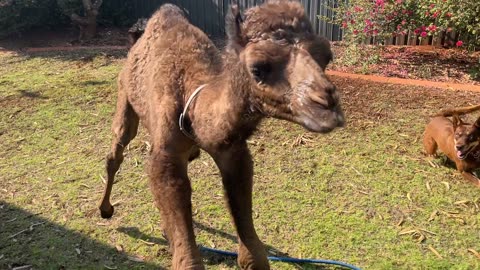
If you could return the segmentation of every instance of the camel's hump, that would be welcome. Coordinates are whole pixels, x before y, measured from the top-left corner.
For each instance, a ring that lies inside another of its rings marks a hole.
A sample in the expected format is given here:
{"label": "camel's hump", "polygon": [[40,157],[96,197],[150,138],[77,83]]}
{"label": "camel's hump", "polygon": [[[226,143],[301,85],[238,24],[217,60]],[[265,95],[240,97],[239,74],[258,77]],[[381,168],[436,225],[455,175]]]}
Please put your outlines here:
{"label": "camel's hump", "polygon": [[163,4],[152,16],[149,20],[150,24],[159,24],[162,29],[168,29],[172,27],[180,21],[187,22],[185,14],[179,7],[173,4]]}

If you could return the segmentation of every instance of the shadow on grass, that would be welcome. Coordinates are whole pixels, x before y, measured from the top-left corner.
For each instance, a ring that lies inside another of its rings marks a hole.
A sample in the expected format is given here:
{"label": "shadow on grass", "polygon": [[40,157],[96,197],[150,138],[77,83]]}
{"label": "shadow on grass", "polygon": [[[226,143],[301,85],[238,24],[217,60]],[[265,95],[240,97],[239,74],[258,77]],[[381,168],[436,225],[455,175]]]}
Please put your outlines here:
{"label": "shadow on grass", "polygon": [[162,269],[158,265],[128,261],[127,254],[118,252],[115,248],[99,242],[79,232],[73,231],[40,217],[39,214],[32,213],[0,200],[0,269],[10,269],[25,266],[21,269],[106,269],[110,266],[110,269]]}
{"label": "shadow on grass", "polygon": [[18,90],[18,91],[22,97],[25,97],[35,99],[47,99],[49,98],[44,96],[40,93],[35,91],[27,90]]}
{"label": "shadow on grass", "polygon": [[99,65],[106,66],[110,64],[108,60],[122,59],[126,58],[128,51],[125,49],[109,49],[91,48],[85,47],[87,48],[70,51],[50,51],[22,53],[22,55],[28,59],[35,58],[49,58],[64,61],[74,61],[79,62],[83,64],[88,64],[94,61],[96,57],[101,57],[105,58],[104,63],[98,63]]}
{"label": "shadow on grass", "polygon": [[[222,264],[226,265],[231,268],[235,268],[237,264],[236,257],[223,255],[210,252],[206,251],[202,251],[202,256],[207,267]],[[130,237],[147,241],[160,245],[168,245],[168,243],[165,239],[150,236],[142,232],[136,227],[121,227],[117,229],[117,230],[130,236]],[[202,224],[194,221],[194,227],[196,228],[221,237],[234,242],[237,242],[237,238],[233,235],[220,230],[209,227]],[[336,267],[311,264],[304,264],[288,263],[296,269],[316,269],[320,270],[335,269],[344,269]],[[266,245],[266,247],[270,256],[283,257],[287,257],[289,255],[269,245]]]}

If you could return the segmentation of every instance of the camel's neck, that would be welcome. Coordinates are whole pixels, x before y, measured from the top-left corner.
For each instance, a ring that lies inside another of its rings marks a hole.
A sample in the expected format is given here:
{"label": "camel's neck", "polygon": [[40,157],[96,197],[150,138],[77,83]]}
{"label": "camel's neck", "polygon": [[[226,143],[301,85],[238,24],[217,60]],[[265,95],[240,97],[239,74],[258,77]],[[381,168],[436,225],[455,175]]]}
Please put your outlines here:
{"label": "camel's neck", "polygon": [[255,112],[251,99],[251,85],[249,76],[245,68],[239,64],[238,59],[231,58],[227,58],[222,74],[209,81],[205,87],[199,94],[195,102],[190,111],[189,116],[192,122],[193,131],[200,145],[206,148],[220,144],[230,144],[239,141],[246,140],[253,132],[262,118],[261,114]]}

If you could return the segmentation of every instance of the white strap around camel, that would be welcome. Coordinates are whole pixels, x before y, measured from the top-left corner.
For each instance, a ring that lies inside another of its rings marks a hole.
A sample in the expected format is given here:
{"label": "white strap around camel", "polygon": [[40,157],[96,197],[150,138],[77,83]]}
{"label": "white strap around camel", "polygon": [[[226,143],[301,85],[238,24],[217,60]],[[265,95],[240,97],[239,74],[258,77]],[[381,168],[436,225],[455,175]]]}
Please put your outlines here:
{"label": "white strap around camel", "polygon": [[189,138],[193,140],[195,140],[195,137],[191,134],[187,132],[184,126],[184,119],[187,113],[189,107],[198,94],[207,84],[202,84],[204,85],[199,86],[191,95],[187,101],[183,111],[180,115],[179,120],[179,127],[183,134]]}

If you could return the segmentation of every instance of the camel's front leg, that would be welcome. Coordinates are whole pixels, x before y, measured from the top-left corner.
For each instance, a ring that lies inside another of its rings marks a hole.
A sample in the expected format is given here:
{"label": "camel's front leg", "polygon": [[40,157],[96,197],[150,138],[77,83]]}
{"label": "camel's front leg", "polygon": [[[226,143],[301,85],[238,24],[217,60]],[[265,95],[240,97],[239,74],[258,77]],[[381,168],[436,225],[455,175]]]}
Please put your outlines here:
{"label": "camel's front leg", "polygon": [[267,254],[263,245],[256,234],[253,223],[252,214],[252,192],[253,162],[246,144],[242,144],[233,146],[228,149],[217,152],[213,156],[219,168],[221,173],[227,201],[237,232],[240,245],[239,250],[238,263],[242,269],[256,269],[260,270],[269,269]]}
{"label": "camel's front leg", "polygon": [[191,188],[186,169],[188,160],[187,157],[181,158],[174,154],[170,154],[160,150],[154,150],[151,157],[149,170],[150,182],[150,186],[157,206],[160,210],[165,231],[173,253],[172,268],[176,270],[193,269],[204,269],[201,260],[200,254],[195,242],[192,220]]}

